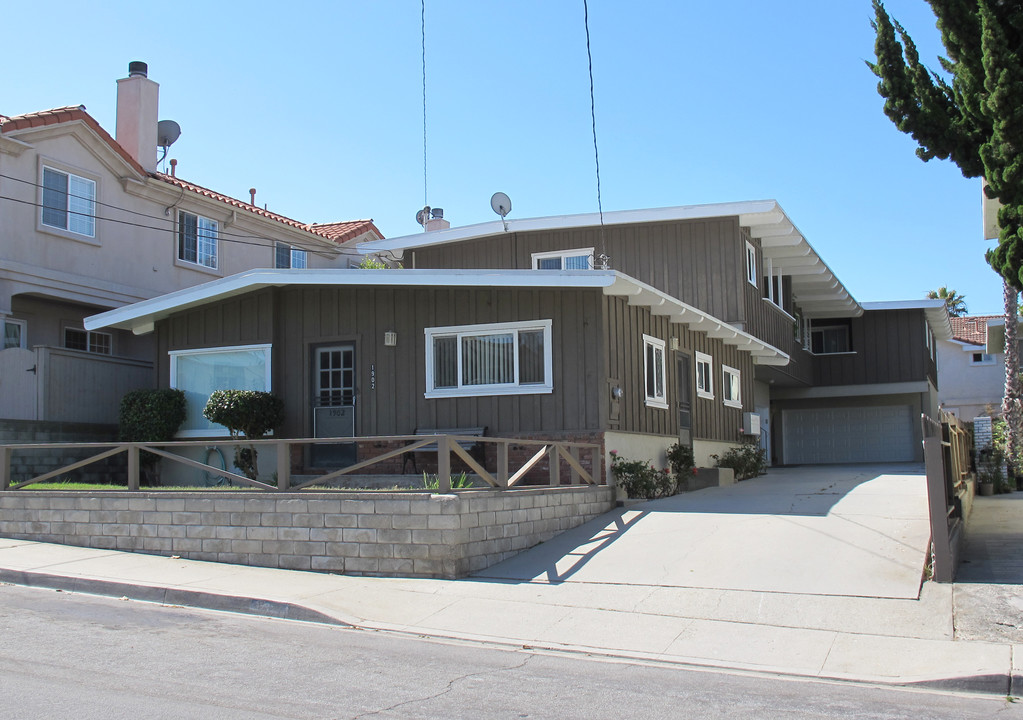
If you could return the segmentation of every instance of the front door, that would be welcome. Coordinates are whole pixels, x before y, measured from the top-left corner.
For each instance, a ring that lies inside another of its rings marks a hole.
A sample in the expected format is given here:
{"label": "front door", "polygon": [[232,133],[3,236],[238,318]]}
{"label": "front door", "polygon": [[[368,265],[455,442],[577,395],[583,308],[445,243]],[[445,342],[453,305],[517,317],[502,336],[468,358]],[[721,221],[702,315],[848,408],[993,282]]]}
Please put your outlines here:
{"label": "front door", "polygon": [[[313,357],[313,415],[314,437],[355,437],[355,404],[356,394],[354,346],[349,344],[316,348]],[[311,461],[314,466],[333,466],[342,467],[356,463],[356,447],[355,443],[313,445]]]}
{"label": "front door", "polygon": [[678,421],[679,425],[679,441],[681,445],[692,446],[692,392],[691,359],[688,354],[678,353],[676,357],[677,382],[676,384]]}

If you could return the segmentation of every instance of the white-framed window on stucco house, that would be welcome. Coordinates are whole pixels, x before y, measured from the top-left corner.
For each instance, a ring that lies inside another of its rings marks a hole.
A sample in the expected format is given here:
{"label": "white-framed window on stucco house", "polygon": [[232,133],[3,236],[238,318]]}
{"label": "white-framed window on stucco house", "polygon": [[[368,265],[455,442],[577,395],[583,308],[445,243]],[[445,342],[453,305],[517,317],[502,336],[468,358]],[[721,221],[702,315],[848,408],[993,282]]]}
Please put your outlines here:
{"label": "white-framed window on stucco house", "polygon": [[40,229],[69,238],[95,243],[96,232],[97,179],[85,176],[84,171],[76,171],[68,167],[45,161],[40,166]]}
{"label": "white-framed window on stucco house", "polygon": [[213,270],[218,269],[219,241],[219,223],[215,220],[182,210],[178,214],[177,238],[178,242],[177,259],[182,262],[196,265]]}
{"label": "white-framed window on stucco house", "polygon": [[275,246],[275,269],[303,269],[307,268],[307,251],[278,241]]}
{"label": "white-framed window on stucco house", "polygon": [[186,418],[176,436],[181,438],[223,436],[229,436],[229,431],[225,427],[210,422],[202,414],[212,392],[219,390],[246,390],[271,392],[271,344],[259,345],[232,346],[187,350],[170,351],[170,387],[184,390],[186,402]]}
{"label": "white-framed window on stucco house", "polygon": [[528,321],[428,328],[424,330],[426,346],[426,398],[549,393],[553,392],[552,320]]}

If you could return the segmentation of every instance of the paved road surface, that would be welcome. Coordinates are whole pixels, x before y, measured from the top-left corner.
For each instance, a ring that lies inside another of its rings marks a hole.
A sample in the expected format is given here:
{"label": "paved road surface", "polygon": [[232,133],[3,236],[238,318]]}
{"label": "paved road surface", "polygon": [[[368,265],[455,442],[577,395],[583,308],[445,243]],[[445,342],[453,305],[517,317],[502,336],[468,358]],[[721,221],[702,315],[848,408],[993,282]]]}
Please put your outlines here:
{"label": "paved road surface", "polygon": [[231,615],[5,585],[0,586],[0,718],[148,719],[173,718],[527,718],[757,718],[954,718],[958,720],[1023,717],[1023,707],[997,697],[956,695],[684,670],[655,665],[590,660],[583,657],[502,650],[474,644],[439,643],[400,635]]}

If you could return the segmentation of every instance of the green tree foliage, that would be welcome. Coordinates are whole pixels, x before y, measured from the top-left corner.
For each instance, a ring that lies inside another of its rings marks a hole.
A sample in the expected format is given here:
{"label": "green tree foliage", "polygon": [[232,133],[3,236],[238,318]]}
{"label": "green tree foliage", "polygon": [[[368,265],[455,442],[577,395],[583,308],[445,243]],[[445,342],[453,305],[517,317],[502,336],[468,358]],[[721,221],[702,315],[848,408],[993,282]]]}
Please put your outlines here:
{"label": "green tree foliage", "polygon": [[948,312],[950,316],[957,317],[964,316],[967,312],[967,307],[965,301],[965,296],[957,293],[954,289],[950,289],[945,286],[940,286],[937,291],[929,291],[926,296],[930,299],[939,299],[944,301]]}
{"label": "green tree foliage", "polygon": [[[284,420],[284,405],[282,400],[270,393],[254,391],[230,390],[219,390],[212,393],[203,411],[203,415],[210,421],[227,427],[233,439],[238,439],[243,436],[248,439],[259,439],[278,429]],[[251,444],[249,448],[235,447],[235,465],[254,481],[258,477],[257,450]]]}
{"label": "green tree foliage", "polygon": [[923,65],[913,40],[898,22],[890,18],[880,0],[873,0],[876,63],[866,63],[880,80],[877,90],[885,98],[884,111],[900,131],[910,134],[919,144],[917,155],[926,161],[936,158],[954,161],[965,177],[985,177],[988,196],[1001,201],[999,213],[1000,234],[998,247],[988,252],[988,262],[1016,290],[1023,288],[1023,154],[1023,64],[1018,53],[1023,41],[1023,4],[996,0],[927,0],[935,13],[947,57],[938,58],[943,75]]}

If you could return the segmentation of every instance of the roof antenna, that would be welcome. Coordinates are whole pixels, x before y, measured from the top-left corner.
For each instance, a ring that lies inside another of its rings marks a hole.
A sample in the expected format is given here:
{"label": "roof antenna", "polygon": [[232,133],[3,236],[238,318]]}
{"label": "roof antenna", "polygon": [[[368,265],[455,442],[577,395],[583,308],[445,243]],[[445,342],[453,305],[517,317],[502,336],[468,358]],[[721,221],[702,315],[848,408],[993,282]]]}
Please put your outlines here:
{"label": "roof antenna", "polygon": [[501,216],[504,230],[507,233],[508,227],[506,217],[510,212],[512,207],[510,199],[508,195],[502,192],[495,192],[491,199],[491,207],[495,213]]}

